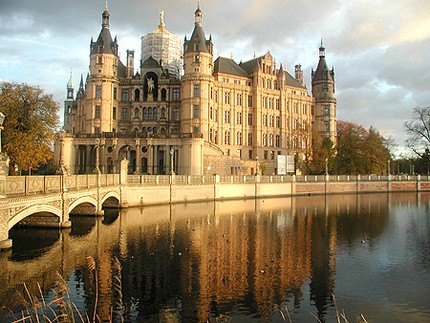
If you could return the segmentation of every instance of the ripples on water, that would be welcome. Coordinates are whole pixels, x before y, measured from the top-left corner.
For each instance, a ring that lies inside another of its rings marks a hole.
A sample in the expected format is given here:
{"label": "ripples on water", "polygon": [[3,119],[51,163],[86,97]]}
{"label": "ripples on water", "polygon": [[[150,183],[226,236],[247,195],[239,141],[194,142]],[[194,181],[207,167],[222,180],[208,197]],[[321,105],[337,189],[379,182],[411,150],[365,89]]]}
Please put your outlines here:
{"label": "ripples on water", "polygon": [[[69,286],[71,298],[81,312],[92,312],[96,290],[98,294],[97,311],[102,319],[108,319],[113,312],[116,317],[123,316],[128,322],[198,322],[213,321],[250,322],[283,322],[279,311],[287,308],[294,322],[317,322],[316,316],[322,321],[335,322],[334,293],[339,308],[344,309],[350,322],[355,322],[361,312],[371,322],[430,322],[430,200],[428,194],[377,194],[288,198],[150,207],[126,209],[118,213],[107,210],[104,218],[72,217],[72,229],[62,231],[18,229],[12,230],[13,250],[0,254],[0,305],[13,310],[19,301],[18,293],[25,282],[34,293],[39,282],[48,300],[53,298],[51,290],[55,285],[57,271],[65,277]],[[96,272],[88,268],[88,258],[96,261]],[[0,312],[5,322],[10,321],[6,316],[4,307]]]}

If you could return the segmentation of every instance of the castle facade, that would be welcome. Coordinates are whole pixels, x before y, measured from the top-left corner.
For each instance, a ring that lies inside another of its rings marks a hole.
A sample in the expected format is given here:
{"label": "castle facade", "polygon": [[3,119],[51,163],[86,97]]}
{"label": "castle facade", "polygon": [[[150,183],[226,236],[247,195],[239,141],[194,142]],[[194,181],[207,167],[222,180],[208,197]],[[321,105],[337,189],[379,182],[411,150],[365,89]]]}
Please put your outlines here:
{"label": "castle facade", "polygon": [[119,162],[125,158],[129,161],[129,173],[143,174],[230,175],[279,174],[278,156],[295,156],[296,161],[301,160],[311,147],[323,138],[328,138],[335,142],[336,134],[336,108],[334,70],[328,70],[325,58],[325,49],[321,43],[317,68],[312,73],[312,93],[305,87],[302,68],[299,64],[295,66],[294,77],[286,71],[282,65],[277,66],[270,52],[245,62],[236,63],[233,59],[222,57],[214,58],[214,45],[211,37],[207,37],[203,29],[203,13],[199,5],[195,13],[194,28],[190,38],[185,38],[182,49],[178,49],[179,38],[167,30],[164,21],[164,15],[160,14],[160,24],[156,30],[142,38],[142,54],[138,71],[136,73],[134,51],[127,50],[126,65],[121,62],[118,52],[118,40],[112,38],[110,31],[110,16],[107,6],[102,15],[102,28],[96,41],[91,40],[89,72],[85,80],[82,76],[76,93],[71,78],[67,86],[67,96],[64,107],[64,131],[58,134],[55,146],[55,161],[64,171],[75,174],[94,172],[111,173],[119,171]]}

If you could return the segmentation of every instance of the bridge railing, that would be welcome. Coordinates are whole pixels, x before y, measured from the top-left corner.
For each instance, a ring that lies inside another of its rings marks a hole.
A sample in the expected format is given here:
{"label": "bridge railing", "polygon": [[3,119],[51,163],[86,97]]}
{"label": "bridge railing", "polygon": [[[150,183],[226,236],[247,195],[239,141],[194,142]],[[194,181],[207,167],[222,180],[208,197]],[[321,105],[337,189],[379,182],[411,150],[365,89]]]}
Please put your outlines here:
{"label": "bridge railing", "polygon": [[6,176],[5,187],[5,196],[14,196],[38,194],[56,193],[60,192],[64,189],[69,190],[79,190],[98,187],[99,184],[102,187],[120,185],[120,178],[119,174],[88,174],[84,175],[66,175],[64,176],[60,175],[38,176]]}
{"label": "bridge railing", "polygon": [[[430,176],[426,175],[392,175],[388,176],[370,175],[310,175],[304,176],[282,175],[259,176],[247,175],[208,175],[204,176],[190,175],[127,175],[127,181],[128,185],[149,185],[192,184],[194,185],[220,183],[271,183],[294,182],[322,182],[326,181],[333,182],[350,182],[359,181],[363,182],[378,181],[430,181]],[[84,175],[74,175],[26,176],[6,176],[4,191],[6,196],[13,196],[37,194],[44,194],[60,192],[64,189],[69,190],[82,190],[90,188],[112,186],[116,186],[121,184],[120,174],[86,174]]]}

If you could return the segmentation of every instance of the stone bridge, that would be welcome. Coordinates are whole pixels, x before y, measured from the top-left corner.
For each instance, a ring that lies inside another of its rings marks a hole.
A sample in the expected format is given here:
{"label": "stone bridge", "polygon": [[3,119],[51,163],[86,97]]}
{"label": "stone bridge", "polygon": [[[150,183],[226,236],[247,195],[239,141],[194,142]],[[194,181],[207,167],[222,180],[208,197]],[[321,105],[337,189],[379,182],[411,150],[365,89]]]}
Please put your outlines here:
{"label": "stone bridge", "polygon": [[120,174],[92,174],[90,175],[26,176],[6,176],[3,182],[2,195],[0,199],[0,249],[6,249],[12,247],[12,242],[8,237],[9,230],[17,224],[31,226],[63,228],[70,227],[71,223],[69,219],[69,214],[80,214],[103,215],[103,207],[121,207],[121,187]]}

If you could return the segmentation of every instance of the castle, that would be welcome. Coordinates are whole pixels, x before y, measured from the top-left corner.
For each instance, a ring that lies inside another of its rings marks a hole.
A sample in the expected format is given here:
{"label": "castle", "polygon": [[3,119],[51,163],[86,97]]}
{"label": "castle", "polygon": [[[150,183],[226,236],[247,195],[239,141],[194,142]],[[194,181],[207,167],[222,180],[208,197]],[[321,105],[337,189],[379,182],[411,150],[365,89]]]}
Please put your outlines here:
{"label": "castle", "polygon": [[55,143],[54,160],[62,170],[74,174],[95,172],[108,173],[119,172],[119,162],[125,158],[129,161],[128,171],[135,174],[234,175],[274,174],[281,173],[279,162],[286,156],[295,156],[296,161],[304,158],[305,151],[326,137],[335,142],[336,134],[336,108],[334,70],[328,70],[325,58],[325,49],[321,41],[318,66],[312,73],[312,96],[304,83],[303,72],[299,64],[295,66],[294,77],[286,71],[282,65],[277,66],[270,52],[245,62],[236,63],[233,59],[222,57],[214,58],[212,37],[207,37],[203,29],[203,13],[199,4],[195,14],[194,28],[190,38],[185,38],[181,50],[179,37],[169,32],[164,23],[164,13],[160,13],[160,23],[157,29],[142,38],[142,52],[139,71],[135,72],[134,51],[127,49],[126,66],[121,62],[118,52],[118,40],[112,38],[110,31],[110,16],[107,6],[102,15],[102,28],[96,41],[91,40],[89,72],[85,80],[82,76],[76,94],[72,78],[67,85],[67,97],[64,103],[64,130],[59,134]]}

